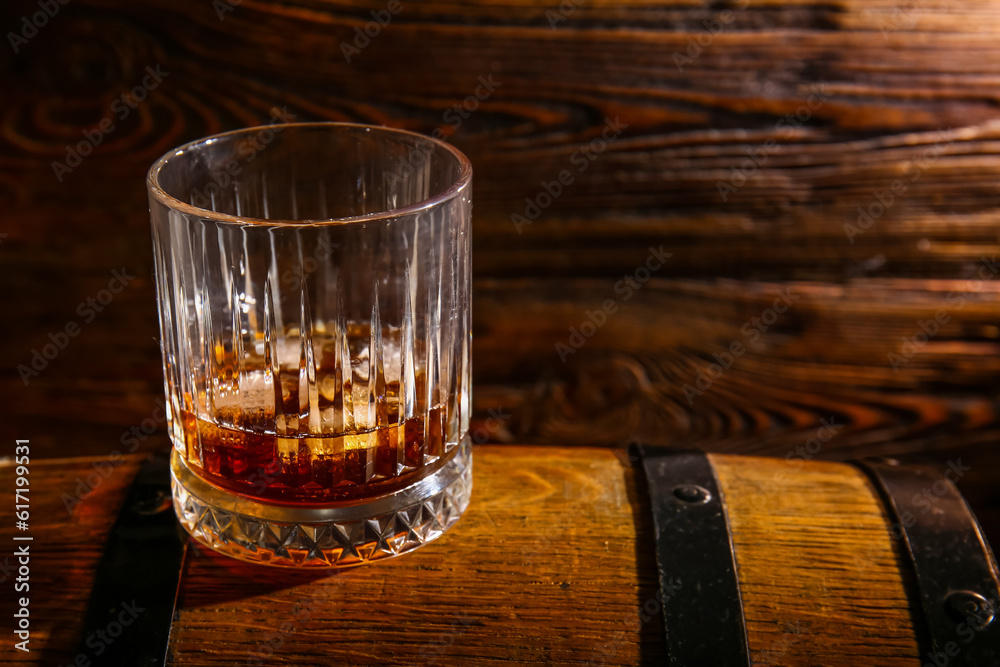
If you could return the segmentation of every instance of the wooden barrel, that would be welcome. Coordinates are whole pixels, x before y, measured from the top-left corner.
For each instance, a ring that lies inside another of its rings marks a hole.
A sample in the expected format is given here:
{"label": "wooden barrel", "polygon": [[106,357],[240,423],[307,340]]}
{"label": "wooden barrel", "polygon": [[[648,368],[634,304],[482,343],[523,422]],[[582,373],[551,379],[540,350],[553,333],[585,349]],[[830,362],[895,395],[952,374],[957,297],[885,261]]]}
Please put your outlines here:
{"label": "wooden barrel", "polygon": [[[439,540],[415,552],[374,565],[331,573],[284,571],[252,565],[189,547],[185,558],[168,652],[173,665],[296,664],[670,664],[670,618],[704,612],[711,581],[725,577],[697,558],[659,579],[656,536],[671,528],[655,524],[651,506],[667,495],[692,506],[700,505],[696,483],[675,486],[647,485],[644,467],[620,450],[558,447],[480,446],[474,452],[474,498],[464,518]],[[915,519],[902,521],[872,472],[848,463],[708,454],[710,492],[721,500],[733,560],[746,648],[753,665],[946,665],[998,663],[962,661],[998,643],[989,608],[951,601],[956,647],[932,644],[916,560],[928,557],[906,541],[907,530],[941,514],[976,536],[979,553],[941,533],[937,541],[960,579],[986,557],[992,590],[973,591],[995,602],[996,566],[963,502],[955,513],[955,482],[965,471],[960,460],[921,476],[901,467],[887,477],[889,490],[898,480],[916,480],[913,504]],[[7,653],[30,664],[84,664],[77,655],[102,665],[81,637],[85,611],[104,544],[141,458],[125,457],[114,460],[62,459],[36,461],[31,467],[31,523],[25,534],[0,525],[0,537],[9,545],[14,534],[33,537],[30,543],[31,653]],[[728,544],[704,540],[697,520],[685,544],[729,551]],[[175,601],[138,598],[124,601],[149,610]],[[0,463],[0,485],[12,489],[14,465]],[[720,636],[718,625],[701,629],[705,637]]]}

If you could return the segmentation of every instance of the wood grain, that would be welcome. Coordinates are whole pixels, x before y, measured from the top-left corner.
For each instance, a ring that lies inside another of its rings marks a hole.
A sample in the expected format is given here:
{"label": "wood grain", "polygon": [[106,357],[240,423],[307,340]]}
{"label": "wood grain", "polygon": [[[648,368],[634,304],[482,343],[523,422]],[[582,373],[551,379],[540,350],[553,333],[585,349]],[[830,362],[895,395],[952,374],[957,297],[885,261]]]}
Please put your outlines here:
{"label": "wood grain", "polygon": [[[0,539],[6,547],[0,562],[0,583],[5,589],[0,601],[0,610],[5,618],[0,646],[0,664],[68,665],[75,659],[97,565],[126,490],[143,456],[124,456],[116,459],[91,458],[31,459],[29,476],[29,531],[15,531],[13,512],[4,507],[5,520],[0,526]],[[12,633],[12,620],[16,602],[21,596],[29,598],[30,628],[29,653],[19,652],[13,645],[21,640]],[[13,504],[15,471],[12,458],[0,461],[0,485],[11,490],[4,502]],[[27,581],[18,581],[20,563],[14,550],[28,544],[29,554]],[[33,538],[25,542],[12,542],[14,534]],[[15,584],[28,584],[28,590],[14,591]]]}
{"label": "wood grain", "polygon": [[[657,581],[648,503],[638,471],[612,448],[477,446],[473,502],[460,523],[433,544],[397,559],[332,573],[292,572],[248,564],[190,546],[183,575],[179,613],[172,634],[171,664],[204,666],[242,664],[585,664],[651,664],[663,657],[662,616],[640,615],[639,609],[655,596]],[[881,503],[866,479],[854,467],[839,463],[711,455],[731,528],[752,659],[762,665],[918,664],[918,612],[911,599],[913,588]],[[70,515],[59,498],[94,469],[91,459],[61,459],[38,462],[32,466],[32,652],[22,664],[63,664],[73,660],[96,561],[140,457],[128,456]],[[0,483],[11,484],[13,466],[0,464]],[[17,659],[6,642],[0,661]],[[10,540],[12,528],[0,526],[0,539]]]}
{"label": "wood grain", "polygon": [[[0,51],[0,272],[6,289],[0,291],[0,406],[0,440],[31,436],[38,456],[93,455],[163,446],[164,422],[156,417],[162,386],[144,174],[155,157],[188,139],[270,120],[276,108],[303,120],[348,120],[443,132],[475,163],[475,435],[481,441],[606,445],[634,440],[781,456],[812,438],[825,418],[845,425],[815,456],[825,458],[888,453],[939,464],[958,455],[976,466],[962,484],[995,542],[1000,540],[1000,499],[996,490],[1000,285],[990,267],[998,247],[999,15],[993,2],[862,0],[709,3],[588,0],[550,22],[558,3],[505,0],[409,3],[350,64],[340,48],[386,4],[380,0],[245,0],[220,15],[211,1],[72,0],[25,45]],[[555,347],[608,299],[616,300],[617,313],[563,363]],[[82,331],[25,386],[17,370],[71,321]],[[887,357],[942,308],[949,321],[897,371]],[[116,127],[61,181],[51,167],[108,117]],[[689,401],[684,391],[735,341],[748,349],[708,390]],[[614,286],[660,246],[673,256],[626,301]],[[790,289],[802,297],[752,342],[741,327],[771,306],[774,291]],[[136,276],[105,309],[86,322],[77,309],[106,286],[115,269]],[[574,180],[529,226],[511,223],[566,168]],[[112,107],[156,65],[169,74],[122,119]],[[626,126],[582,172],[574,158],[616,118]],[[17,0],[0,7],[5,36],[38,10],[34,0]],[[464,118],[453,111],[490,75],[500,84]],[[855,233],[860,207],[875,217],[863,234]]]}
{"label": "wood grain", "polygon": [[[170,147],[207,134],[265,122],[280,108],[302,120],[351,120],[445,133],[475,164],[474,438],[478,442],[604,445],[637,441],[783,456],[815,438],[824,421],[844,425],[813,454],[817,459],[889,454],[939,465],[957,457],[973,468],[960,483],[993,543],[1000,542],[998,382],[1000,283],[988,268],[998,248],[1000,17],[996,2],[864,0],[711,3],[590,0],[552,18],[560,3],[503,0],[410,3],[348,64],[340,46],[387,4],[381,0],[244,0],[221,14],[206,0],[72,0],[18,51],[0,48],[0,313],[0,441],[31,437],[36,457],[106,456],[168,446],[157,407],[162,388],[144,175],[150,163]],[[50,552],[43,570],[72,558],[79,568],[45,575],[48,605],[76,609],[93,552],[89,536],[62,536],[62,524],[47,537],[66,550]],[[430,614],[402,620],[430,636],[462,630],[451,646],[482,640],[495,616],[476,605],[470,629],[416,588],[396,592],[395,609],[412,594]],[[522,612],[510,622],[525,656],[580,657],[563,643],[538,640],[537,619]],[[17,370],[71,321],[82,331],[26,385]],[[107,117],[116,128],[61,181],[51,167]],[[563,363],[556,348],[610,298],[619,309]],[[125,117],[115,117],[112,105],[158,64],[170,75]],[[673,256],[628,299],[614,287],[660,246]],[[896,370],[889,356],[942,308],[949,321]],[[89,323],[77,307],[105,287],[115,269],[136,277]],[[566,168],[574,181],[527,226],[511,223]],[[788,289],[800,298],[752,341],[742,328]],[[685,393],[735,341],[747,350],[701,394]],[[616,118],[626,126],[582,172],[574,158]],[[5,35],[38,9],[35,0],[14,0],[0,8]],[[450,114],[490,75],[500,84],[467,118]],[[548,600],[594,590],[574,580],[568,589],[518,580]],[[232,650],[275,618],[259,616],[244,636],[219,638]],[[471,513],[448,539],[458,539],[464,527],[480,537],[484,518]],[[193,614],[243,604],[206,597]],[[225,564],[208,555],[192,572],[223,572]],[[361,599],[372,594],[359,573],[345,579]],[[272,595],[287,610],[296,603],[279,580]],[[76,463],[45,474],[71,485]],[[49,628],[60,659],[73,642]],[[411,649],[380,641],[360,654]],[[451,581],[451,599],[468,600],[470,592]],[[859,207],[875,217],[858,235]],[[219,653],[186,657],[226,665]],[[295,641],[296,649],[307,662],[310,644]],[[95,501],[85,511],[112,511]]]}
{"label": "wood grain", "polygon": [[[641,604],[654,597],[657,584],[650,523],[632,511],[637,502],[635,478],[611,449],[580,452],[572,449],[486,446],[475,449],[474,503],[456,526],[429,547],[379,565],[325,574],[293,573],[247,564],[191,547],[183,577],[181,609],[175,624],[172,665],[288,664],[490,664],[506,661],[523,664],[581,664],[589,661],[621,666],[662,658],[662,616],[641,622]],[[131,456],[71,517],[61,506],[59,494],[90,469],[90,461],[61,459],[39,463],[31,470],[35,497],[32,552],[33,630],[38,629],[29,665],[72,661],[95,565],[137,458]],[[12,466],[0,464],[0,484],[12,482]],[[12,529],[4,525],[0,538],[9,541]],[[6,643],[0,661],[12,656]]]}
{"label": "wood grain", "polygon": [[[642,439],[781,455],[833,413],[850,426],[821,456],[839,456],[868,448],[912,452],[973,445],[996,438],[997,292],[994,277],[976,278],[998,247],[997,220],[997,14],[992,2],[801,1],[781,3],[589,2],[549,22],[557,5],[533,2],[410,3],[348,64],[340,47],[384,5],[377,1],[242,2],[221,13],[208,1],[74,0],[21,48],[0,51],[0,79],[6,100],[0,115],[0,266],[7,288],[0,293],[1,312],[16,313],[0,331],[0,404],[29,423],[47,424],[33,436],[44,455],[105,454],[154,413],[162,390],[143,173],[160,153],[188,139],[269,120],[274,108],[301,119],[355,120],[445,133],[475,164],[475,398],[486,437],[507,441],[608,443]],[[723,346],[742,339],[741,324],[762,312],[773,289],[801,289],[802,297],[706,395],[689,405],[682,391]],[[886,356],[943,306],[953,290],[968,300],[930,344],[896,374]],[[621,312],[564,365],[553,348],[608,298],[617,299]],[[659,246],[673,255],[627,304],[613,287]],[[83,330],[25,386],[17,370],[71,321]],[[575,180],[529,225],[518,230],[510,220],[566,168]],[[106,117],[116,126],[62,181],[51,168]],[[91,323],[77,309],[106,285],[115,269],[136,277]],[[112,106],[158,64],[168,75],[121,120]],[[573,157],[616,117],[627,127],[581,172]],[[860,208],[875,211],[898,178],[905,187],[862,235],[847,236]],[[500,82],[465,118],[452,109],[476,91],[481,76]],[[36,4],[27,0],[5,4],[2,24],[16,31]],[[489,408],[514,415],[499,428],[486,428]],[[14,423],[0,420],[0,435],[13,437]],[[92,437],[76,443],[74,436],[84,424]],[[723,199],[719,184],[742,184]]]}
{"label": "wood grain", "polygon": [[915,583],[901,565],[908,556],[887,530],[891,522],[874,490],[861,472],[846,464],[714,455],[710,456],[724,498],[736,559],[751,659],[755,665],[795,665],[818,664],[847,667],[859,664],[920,665],[918,637],[914,620],[922,614],[918,601],[910,602]]}
{"label": "wood grain", "polygon": [[[656,593],[655,562],[645,548],[651,541],[650,527],[633,515],[634,479],[609,449],[585,455],[559,447],[539,458],[537,448],[514,447],[478,447],[474,454],[474,492],[472,505],[457,525],[432,545],[378,567],[350,569],[322,578],[275,572],[213,556],[190,559],[174,653],[177,664],[227,665],[247,654],[267,652],[257,643],[275,633],[276,654],[287,664],[490,664],[505,662],[528,664],[574,664],[607,659],[606,664],[624,665],[661,656],[660,617],[639,628],[639,606]],[[267,584],[262,591],[233,584],[266,575]],[[286,620],[286,632],[274,632]]]}
{"label": "wood grain", "polygon": [[[504,392],[477,386],[476,402],[505,404],[515,415],[508,427],[512,441],[537,436],[539,441],[601,444],[639,439],[652,443],[706,447],[722,451],[784,454],[814,435],[824,418],[841,426],[817,454],[842,457],[893,453],[913,448],[916,437],[946,445],[945,439],[996,429],[997,345],[987,338],[975,345],[957,341],[993,332],[1000,282],[977,285],[977,291],[962,292],[958,307],[947,299],[963,282],[896,280],[834,286],[805,281],[776,283],[720,280],[710,281],[653,278],[626,301],[613,290],[614,280],[564,281],[552,290],[539,290],[532,280],[483,285],[474,322],[477,350],[489,349],[476,359],[478,373],[527,388],[543,360],[542,381],[533,383],[531,395],[512,405]],[[902,355],[903,339],[923,334],[919,324],[938,309],[949,318],[936,335],[893,368],[891,354]],[[574,348],[573,335],[609,297],[620,306],[580,348]],[[771,310],[780,294],[794,301],[781,314]],[[744,349],[739,355],[730,353],[734,342]],[[495,341],[505,341],[503,355]]]}

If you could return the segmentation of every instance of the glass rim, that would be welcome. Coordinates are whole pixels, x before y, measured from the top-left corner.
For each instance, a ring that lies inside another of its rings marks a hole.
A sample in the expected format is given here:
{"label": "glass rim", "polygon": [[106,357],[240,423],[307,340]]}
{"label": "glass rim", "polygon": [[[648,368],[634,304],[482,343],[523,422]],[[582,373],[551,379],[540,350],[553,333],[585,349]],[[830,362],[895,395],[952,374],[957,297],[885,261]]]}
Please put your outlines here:
{"label": "glass rim", "polygon": [[[155,199],[168,208],[217,222],[271,226],[336,225],[362,223],[397,218],[432,208],[454,198],[472,181],[472,165],[468,158],[459,150],[449,143],[431,136],[404,129],[358,123],[323,121],[313,122],[279,123],[241,128],[199,138],[172,149],[158,158],[149,169],[146,180],[147,190]],[[444,149],[457,160],[460,168],[458,177],[449,187],[427,198],[406,206],[383,211],[337,218],[301,220],[239,216],[203,208],[179,199],[166,192],[159,182],[160,171],[172,159],[197,146],[223,138],[241,134],[249,134],[267,129],[311,128],[335,129],[342,128],[375,131],[391,135],[405,135]]]}

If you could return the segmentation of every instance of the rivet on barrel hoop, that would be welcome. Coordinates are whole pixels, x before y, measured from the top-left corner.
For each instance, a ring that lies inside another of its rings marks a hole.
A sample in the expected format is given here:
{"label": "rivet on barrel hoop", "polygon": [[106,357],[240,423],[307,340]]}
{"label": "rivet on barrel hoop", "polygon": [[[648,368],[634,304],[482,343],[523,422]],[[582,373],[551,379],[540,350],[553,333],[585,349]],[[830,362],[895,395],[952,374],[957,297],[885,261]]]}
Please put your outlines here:
{"label": "rivet on barrel hoop", "polygon": [[712,497],[711,493],[703,487],[695,484],[684,484],[675,487],[673,494],[675,497],[687,503],[696,504],[703,504],[708,502]]}
{"label": "rivet on barrel hoop", "polygon": [[992,605],[986,598],[979,594],[968,590],[961,590],[950,593],[945,600],[946,608],[955,621],[964,621],[979,632],[991,624],[995,617],[995,611]]}
{"label": "rivet on barrel hoop", "polygon": [[[751,665],[738,578],[726,511],[712,463],[702,450],[674,450],[640,445],[633,450],[641,458],[646,487],[649,493],[654,532],[654,543],[660,591],[655,602],[662,614],[668,660],[661,663],[664,667],[690,667],[694,664],[731,667]],[[644,613],[652,614],[656,609],[643,607]],[[677,582],[683,582],[683,589],[677,589]]]}
{"label": "rivet on barrel hoop", "polygon": [[[977,667],[1000,664],[1000,631],[994,623],[996,599],[1000,596],[1000,582],[997,577],[994,557],[966,503],[954,486],[936,470],[922,467],[888,465],[884,462],[863,461],[855,463],[866,473],[881,496],[890,515],[902,529],[900,536],[916,582],[914,600],[919,602],[926,630],[922,643],[938,665],[947,653],[949,667]],[[935,489],[934,511],[930,512],[921,506],[922,495],[928,487]],[[977,630],[978,637],[972,644],[963,630]],[[958,654],[952,653],[955,645],[960,647]],[[937,491],[943,482],[943,491]]]}

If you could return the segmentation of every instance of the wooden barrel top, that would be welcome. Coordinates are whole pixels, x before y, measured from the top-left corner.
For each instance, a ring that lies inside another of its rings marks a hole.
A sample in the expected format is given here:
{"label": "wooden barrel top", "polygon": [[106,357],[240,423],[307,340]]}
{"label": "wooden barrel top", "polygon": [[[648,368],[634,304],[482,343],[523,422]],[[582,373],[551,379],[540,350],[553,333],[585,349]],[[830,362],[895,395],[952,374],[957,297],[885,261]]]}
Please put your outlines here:
{"label": "wooden barrel top", "polygon": [[[635,477],[612,451],[484,445],[474,452],[474,501],[457,526],[426,548],[374,565],[330,573],[291,572],[243,563],[203,550],[189,547],[171,649],[174,665],[232,665],[254,660],[307,665],[352,664],[454,664],[460,659],[479,665],[506,659],[523,664],[576,664],[609,656],[607,664],[634,664],[663,656],[662,616],[640,623],[640,605],[658,591],[651,522],[632,512],[636,500]],[[32,651],[26,664],[68,664],[74,658],[95,568],[126,487],[142,457],[131,456],[69,514],[60,496],[74,493],[77,478],[93,472],[92,459],[43,460],[33,465],[31,541]],[[0,484],[12,484],[14,467],[0,464]],[[15,528],[3,524],[0,539],[9,545]],[[3,660],[10,659],[13,641],[4,636]],[[13,604],[10,596],[3,596],[4,608]],[[268,642],[278,658],[267,657]]]}
{"label": "wooden barrel top", "polygon": [[[664,657],[663,618],[656,601],[658,586],[651,514],[642,475],[619,449],[486,445],[475,447],[473,503],[458,524],[438,540],[410,554],[367,566],[331,572],[289,571],[244,563],[189,545],[181,582],[170,647],[171,665],[288,664],[646,664]],[[886,665],[918,665],[917,627],[913,623],[913,584],[889,529],[890,520],[863,473],[844,464],[716,455],[712,458],[725,499],[737,561],[751,657],[759,665],[806,664],[820,655],[826,665],[852,665],[862,658]],[[132,454],[107,470],[108,476],[68,512],[65,502],[102,461],[84,458],[41,460],[31,466],[32,519],[27,534],[0,524],[0,540],[9,544],[13,535],[30,535],[32,651],[22,664],[71,664],[76,654],[96,566],[123,496],[143,457]],[[12,486],[15,466],[0,464],[0,485]],[[699,583],[675,577],[679,591]],[[14,601],[4,596],[4,613]]]}

